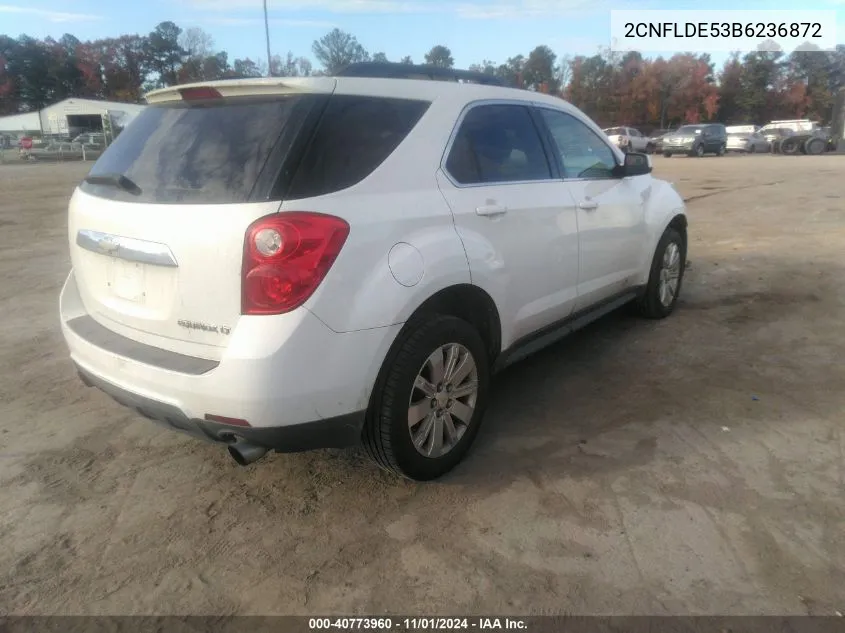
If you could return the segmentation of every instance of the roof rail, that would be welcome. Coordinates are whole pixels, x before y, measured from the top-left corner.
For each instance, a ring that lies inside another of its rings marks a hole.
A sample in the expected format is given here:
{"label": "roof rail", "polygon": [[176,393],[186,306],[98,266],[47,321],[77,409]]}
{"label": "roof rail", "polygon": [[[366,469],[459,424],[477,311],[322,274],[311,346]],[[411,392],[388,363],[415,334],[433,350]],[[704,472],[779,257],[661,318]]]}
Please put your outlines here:
{"label": "roof rail", "polygon": [[439,67],[431,65],[419,65],[385,62],[360,62],[348,65],[335,75],[339,77],[377,78],[392,79],[416,79],[467,82],[499,86],[506,85],[499,78],[485,73]]}

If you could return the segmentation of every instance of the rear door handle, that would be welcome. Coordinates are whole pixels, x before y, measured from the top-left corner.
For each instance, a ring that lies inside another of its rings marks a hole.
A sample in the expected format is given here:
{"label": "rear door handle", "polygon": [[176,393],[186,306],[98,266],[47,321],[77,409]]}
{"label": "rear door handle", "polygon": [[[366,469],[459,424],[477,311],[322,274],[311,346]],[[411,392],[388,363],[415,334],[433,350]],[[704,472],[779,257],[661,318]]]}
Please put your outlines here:
{"label": "rear door handle", "polygon": [[491,204],[493,205],[486,205],[477,207],[476,212],[479,216],[497,216],[505,214],[508,210],[506,206]]}
{"label": "rear door handle", "polygon": [[583,210],[595,210],[599,205],[597,201],[591,200],[587,200],[581,201],[578,205],[579,208]]}

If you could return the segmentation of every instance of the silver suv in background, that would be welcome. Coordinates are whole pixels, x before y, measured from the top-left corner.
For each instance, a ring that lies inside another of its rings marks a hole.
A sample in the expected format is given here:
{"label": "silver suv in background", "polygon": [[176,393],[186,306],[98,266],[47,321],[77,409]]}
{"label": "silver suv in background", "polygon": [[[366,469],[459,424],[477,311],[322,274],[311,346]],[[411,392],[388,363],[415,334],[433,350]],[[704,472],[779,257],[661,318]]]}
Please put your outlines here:
{"label": "silver suv in background", "polygon": [[642,134],[639,130],[629,127],[616,127],[603,130],[610,140],[618,147],[624,151],[629,152],[648,152],[654,148],[650,146],[650,139]]}

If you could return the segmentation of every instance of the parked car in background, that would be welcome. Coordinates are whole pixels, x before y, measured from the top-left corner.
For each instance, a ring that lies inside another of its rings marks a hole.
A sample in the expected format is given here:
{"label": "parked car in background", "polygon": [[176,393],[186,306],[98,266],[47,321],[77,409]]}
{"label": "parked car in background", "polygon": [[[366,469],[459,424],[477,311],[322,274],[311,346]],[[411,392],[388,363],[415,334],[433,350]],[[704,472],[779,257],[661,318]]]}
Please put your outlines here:
{"label": "parked car in background", "polygon": [[653,153],[661,153],[665,136],[675,131],[675,128],[662,128],[653,131],[649,137],[649,144]]}
{"label": "parked car in background", "polygon": [[727,134],[737,134],[741,133],[752,134],[760,131],[760,126],[752,124],[744,124],[742,125],[732,125],[726,126],[726,130]]}
{"label": "parked car in background", "polygon": [[[408,79],[407,65],[358,63],[337,77],[232,80],[165,88],[146,95],[150,106],[111,144],[72,195],[68,212],[68,243],[72,268],[61,291],[59,315],[62,331],[82,381],[150,419],[226,447],[238,464],[250,464],[271,450],[286,452],[362,444],[377,465],[412,479],[429,481],[459,464],[480,429],[494,373],[608,312],[633,302],[645,318],[662,319],[672,314],[682,288],[688,244],[685,202],[670,184],[653,176],[650,156],[620,151],[584,113],[557,97],[499,86]],[[438,68],[438,75],[489,81],[489,76]]]}
{"label": "parked car in background", "polygon": [[772,145],[781,141],[786,138],[795,134],[793,129],[785,127],[774,127],[764,126],[759,132],[770,145]]}
{"label": "parked car in background", "polygon": [[103,133],[91,132],[86,132],[75,137],[72,141],[74,143],[85,145],[99,146],[101,148],[105,148],[105,136]]}
{"label": "parked car in background", "polygon": [[47,142],[47,144],[41,147],[34,147],[22,154],[22,158],[29,160],[57,161],[66,160],[77,160],[81,159],[86,155],[82,145],[77,143],[63,142],[54,142]]}
{"label": "parked car in background", "polygon": [[616,127],[603,130],[610,140],[618,147],[624,151],[641,152],[645,152],[649,151],[649,138],[645,136],[635,128],[625,127]]}
{"label": "parked car in background", "polygon": [[727,135],[725,125],[718,123],[707,123],[705,124],[684,125],[674,132],[664,137],[663,141],[662,152],[664,156],[669,157],[676,154],[684,154],[699,157],[709,154],[714,154],[718,156],[723,156],[727,150]]}
{"label": "parked car in background", "polygon": [[769,152],[771,147],[770,143],[761,133],[757,132],[747,133],[749,132],[729,132],[727,136],[727,150],[732,152],[753,153],[764,153]]}

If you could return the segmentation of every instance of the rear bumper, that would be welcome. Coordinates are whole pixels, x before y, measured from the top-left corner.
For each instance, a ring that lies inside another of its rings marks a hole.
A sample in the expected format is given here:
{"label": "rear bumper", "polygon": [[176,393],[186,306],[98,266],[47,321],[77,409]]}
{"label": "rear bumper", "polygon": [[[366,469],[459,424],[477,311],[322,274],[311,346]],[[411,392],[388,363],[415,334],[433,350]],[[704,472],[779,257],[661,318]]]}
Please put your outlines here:
{"label": "rear bumper", "polygon": [[[357,442],[375,379],[401,324],[337,334],[305,308],[280,316],[242,317],[233,329],[228,347],[217,350],[215,360],[190,357],[142,344],[109,331],[106,323],[85,311],[72,271],[60,295],[60,324],[71,357],[84,381],[148,418],[196,436],[216,441],[230,441],[233,434],[265,447],[283,451],[341,447]],[[207,415],[246,421],[250,426],[230,426],[209,421]]]}
{"label": "rear bumper", "polygon": [[285,453],[299,452],[324,448],[342,448],[359,444],[366,413],[365,410],[335,417],[299,424],[277,427],[243,427],[223,424],[212,421],[188,417],[177,407],[136,394],[111,383],[77,366],[79,377],[86,386],[98,388],[120,404],[131,409],[146,418],[162,426],[206,441],[229,444],[239,440],[244,440],[267,449]]}

